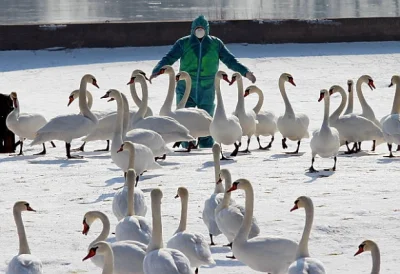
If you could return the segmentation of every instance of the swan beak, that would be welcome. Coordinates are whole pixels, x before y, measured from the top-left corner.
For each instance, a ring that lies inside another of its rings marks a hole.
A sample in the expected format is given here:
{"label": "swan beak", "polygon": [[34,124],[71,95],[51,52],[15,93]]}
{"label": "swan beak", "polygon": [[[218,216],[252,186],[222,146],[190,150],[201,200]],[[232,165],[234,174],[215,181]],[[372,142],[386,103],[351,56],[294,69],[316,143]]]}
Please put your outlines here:
{"label": "swan beak", "polygon": [[227,191],[227,193],[233,191],[237,189],[237,187],[235,184],[231,186]]}
{"label": "swan beak", "polygon": [[375,85],[374,85],[373,81],[369,81],[368,83],[368,87],[369,86],[371,90],[376,89]]}
{"label": "swan beak", "polygon": [[291,83],[294,87],[295,86],[297,85],[295,84],[293,79],[290,79],[288,80],[290,84]]}
{"label": "swan beak", "polygon": [[110,102],[116,100],[114,98],[110,98],[107,102]]}
{"label": "swan beak", "polygon": [[217,184],[218,184],[222,183],[222,179],[220,177],[216,183]]}
{"label": "swan beak", "polygon": [[393,83],[390,83],[388,86],[388,87],[392,87],[393,85]]}
{"label": "swan beak", "polygon": [[175,199],[178,198],[179,198],[179,197],[178,193],[175,197]]}
{"label": "swan beak", "polygon": [[68,107],[74,100],[73,96],[71,96],[69,97],[69,101],[67,105]]}
{"label": "swan beak", "polygon": [[291,212],[298,209],[298,207],[296,203],[294,206],[290,211]]}
{"label": "swan beak", "polygon": [[230,87],[235,81],[236,83],[236,77],[232,77],[231,81],[229,83]]}
{"label": "swan beak", "polygon": [[95,87],[99,88],[99,87],[96,80],[93,80],[92,83]]}
{"label": "swan beak", "polygon": [[18,108],[18,103],[16,98],[13,98],[14,106],[16,108]]}
{"label": "swan beak", "polygon": [[364,252],[363,247],[359,247],[359,250],[353,255],[356,256]]}
{"label": "swan beak", "polygon": [[[130,85],[134,83],[135,78],[133,76],[127,84],[128,85]],[[151,83],[151,82],[149,79],[150,83]]]}
{"label": "swan beak", "polygon": [[250,94],[249,90],[245,90],[244,97],[246,97]]}
{"label": "swan beak", "polygon": [[87,235],[89,231],[90,228],[88,224],[84,221],[83,224],[84,228],[83,229],[82,234]]}
{"label": "swan beak", "polygon": [[123,145],[122,145],[117,152],[118,153],[123,151]]}
{"label": "swan beak", "polygon": [[100,99],[109,98],[109,94],[107,93],[101,97],[100,98]]}
{"label": "swan beak", "polygon": [[318,102],[322,101],[324,98],[324,93],[320,93],[320,98],[319,96]]}
{"label": "swan beak", "polygon": [[27,206],[27,207],[27,211],[28,211],[36,212],[37,211],[32,208],[33,207]]}
{"label": "swan beak", "polygon": [[96,252],[94,248],[91,248],[89,252],[85,258],[84,257],[82,261],[84,261],[95,256],[96,254]]}
{"label": "swan beak", "polygon": [[180,79],[180,75],[176,75],[175,79],[177,83]]}

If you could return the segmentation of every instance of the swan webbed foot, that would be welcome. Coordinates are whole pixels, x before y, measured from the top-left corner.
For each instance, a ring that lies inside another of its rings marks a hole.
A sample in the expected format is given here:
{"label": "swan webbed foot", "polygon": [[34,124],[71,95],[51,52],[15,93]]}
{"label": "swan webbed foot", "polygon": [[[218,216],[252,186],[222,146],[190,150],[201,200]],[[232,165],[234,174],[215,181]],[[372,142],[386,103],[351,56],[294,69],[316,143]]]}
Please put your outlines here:
{"label": "swan webbed foot", "polygon": [[46,153],[46,148],[44,142],[43,145],[43,149],[40,153],[32,154],[35,155],[45,155]]}
{"label": "swan webbed foot", "polygon": [[259,149],[264,150],[269,150],[272,146],[272,144],[274,140],[274,136],[272,136],[271,139],[270,143],[265,147],[261,147],[261,146],[260,144]]}
{"label": "swan webbed foot", "polygon": [[110,143],[109,139],[108,141],[107,139],[107,145],[105,149],[94,150],[96,151],[94,152],[100,152],[107,151],[105,152],[109,151]]}
{"label": "swan webbed foot", "polygon": [[249,149],[248,148],[246,149],[238,152],[245,153],[251,153]]}
{"label": "swan webbed foot", "polygon": [[195,269],[195,274],[198,274],[199,270],[198,272],[198,268]]}
{"label": "swan webbed foot", "polygon": [[226,258],[231,259],[236,259],[236,258],[232,253],[232,256],[226,256]]}
{"label": "swan webbed foot", "polygon": [[384,156],[382,157],[393,158],[395,157],[392,153],[392,144],[387,143],[389,144],[387,144],[389,151],[389,155],[388,156]]}
{"label": "swan webbed foot", "polygon": [[70,155],[68,156],[67,154],[67,158],[70,159],[82,159],[83,157],[84,156],[78,155]]}
{"label": "swan webbed foot", "polygon": [[283,149],[287,149],[288,147],[286,143],[287,139],[285,138],[283,138],[282,141],[282,147]]}
{"label": "swan webbed foot", "polygon": [[162,154],[164,155],[160,157],[155,157],[155,161],[160,160],[165,160],[166,158],[166,154]]}
{"label": "swan webbed foot", "polygon": [[52,141],[50,141],[51,144],[54,149],[56,146],[54,142]]}
{"label": "swan webbed foot", "polygon": [[317,173],[320,171],[316,170],[312,165],[308,170],[309,173]]}
{"label": "swan webbed foot", "polygon": [[234,144],[235,148],[234,151],[229,155],[233,157],[237,156],[238,151],[241,144],[239,141],[239,144],[236,144],[236,141]]}
{"label": "swan webbed foot", "polygon": [[234,160],[232,158],[226,157],[221,153],[222,157],[221,156],[220,160]]}
{"label": "swan webbed foot", "polygon": [[398,145],[396,151],[400,151],[400,145]]}
{"label": "swan webbed foot", "polygon": [[71,149],[71,151],[75,152],[80,151],[84,152],[84,148],[86,143],[85,141],[79,148]]}
{"label": "swan webbed foot", "polygon": [[228,247],[232,249],[233,243],[232,242],[230,243],[222,246],[224,247]]}

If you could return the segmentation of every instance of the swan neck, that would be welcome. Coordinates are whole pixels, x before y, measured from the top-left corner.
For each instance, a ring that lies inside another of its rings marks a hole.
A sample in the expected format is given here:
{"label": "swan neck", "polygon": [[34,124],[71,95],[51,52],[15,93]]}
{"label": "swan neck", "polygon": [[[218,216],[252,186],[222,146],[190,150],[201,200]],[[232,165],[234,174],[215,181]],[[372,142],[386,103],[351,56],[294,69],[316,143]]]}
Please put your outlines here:
{"label": "swan neck", "polygon": [[86,91],[87,96],[87,100],[88,108],[91,110],[93,103],[93,97],[91,93],[92,92]]}
{"label": "swan neck", "polygon": [[380,251],[378,246],[376,245],[374,245],[371,251],[372,261],[372,269],[371,274],[379,274],[380,272]]}
{"label": "swan neck", "polygon": [[104,253],[104,264],[102,274],[113,274],[114,270],[114,257],[113,252],[110,246],[108,245],[106,245],[106,249]]}
{"label": "swan neck", "polygon": [[264,96],[262,91],[258,89],[256,89],[256,92],[258,96],[258,101],[256,105],[253,109],[253,111],[257,114],[259,113],[263,105],[264,100]]}
{"label": "swan neck", "polygon": [[134,169],[135,161],[135,149],[133,149],[135,148],[131,149],[130,148],[129,153],[128,168],[129,169]]}
{"label": "swan neck", "polygon": [[21,211],[17,209],[13,209],[13,213],[15,222],[17,227],[17,231],[19,239],[19,255],[24,254],[31,254],[27,239],[27,238],[23,222],[21,214]]}
{"label": "swan neck", "polygon": [[294,115],[294,112],[287,95],[285,88],[285,80],[282,78],[279,79],[279,84],[278,84],[281,94],[282,97],[284,101],[285,107],[285,114],[289,114]]}
{"label": "swan neck", "polygon": [[308,244],[309,239],[314,217],[314,210],[312,202],[308,202],[305,207],[305,214],[306,216],[305,225],[301,239],[299,243],[299,244],[296,256],[297,259],[307,257],[309,257]]}
{"label": "swan neck", "polygon": [[188,196],[186,195],[182,197],[181,198],[181,211],[180,222],[177,231],[174,233],[182,232],[186,230],[187,222],[188,203]]}
{"label": "swan neck", "polygon": [[128,172],[126,177],[126,181],[128,190],[127,200],[128,204],[127,212],[127,216],[133,216],[135,215],[134,202],[134,191],[135,179],[133,173],[134,172]]}
{"label": "swan neck", "polygon": [[243,221],[241,226],[235,239],[235,241],[247,241],[251,228],[253,216],[254,202],[254,192],[252,186],[248,184],[245,189],[245,213]]}
{"label": "swan neck", "polygon": [[140,105],[139,109],[136,114],[133,120],[133,124],[137,121],[144,118],[147,111],[148,101],[148,88],[144,78],[140,77],[136,77],[137,81],[140,83],[142,91],[142,102]]}
{"label": "swan neck", "polygon": [[175,85],[175,74],[173,70],[168,70],[169,80],[168,90],[166,98],[160,110],[160,113],[163,114],[171,112],[173,101],[175,93],[174,91]]}
{"label": "swan neck", "polygon": [[341,96],[341,102],[338,108],[331,114],[330,119],[332,121],[333,121],[337,120],[343,111],[346,105],[347,97],[347,95],[343,88],[339,87],[338,86],[338,90]]}
{"label": "swan neck", "polygon": [[225,174],[225,189],[223,199],[221,203],[222,207],[223,208],[227,208],[229,206],[229,202],[231,198],[231,192],[227,192],[228,189],[232,186],[232,182],[231,175],[229,174]]}
{"label": "swan neck", "polygon": [[93,121],[97,121],[97,119],[94,115],[90,110],[88,106],[87,99],[87,89],[86,91],[87,86],[87,82],[85,78],[82,78],[80,85],[79,94],[79,105],[80,113],[84,116]]}
{"label": "swan neck", "polygon": [[353,86],[352,84],[350,88],[349,86],[348,95],[348,102],[346,110],[344,114],[349,114],[353,113],[354,94],[353,93]]}
{"label": "swan neck", "polygon": [[330,102],[330,98],[329,94],[328,94],[324,96],[324,115],[323,120],[322,127],[329,127],[329,116]]}
{"label": "swan neck", "polygon": [[124,113],[123,115],[124,109],[122,101],[122,98],[120,93],[118,93],[118,94],[115,98],[117,105],[117,116],[114,133],[113,140],[112,139],[113,144],[118,145],[122,144],[122,133],[123,119]]}
{"label": "swan neck", "polygon": [[158,249],[163,248],[162,226],[161,213],[161,205],[160,201],[156,201],[152,200],[152,205],[151,203],[152,211],[152,225],[153,229],[152,232],[152,236],[146,252],[149,253],[154,250]]}
{"label": "swan neck", "polygon": [[366,100],[363,94],[361,87],[363,82],[364,82],[362,78],[359,78],[356,84],[356,90],[358,98],[360,102],[362,108],[362,112],[365,113],[365,112],[370,110],[371,109]]}
{"label": "swan neck", "polygon": [[396,84],[396,88],[394,100],[393,102],[391,114],[400,114],[400,88],[399,84]]}
{"label": "swan neck", "polygon": [[91,243],[89,246],[89,248],[94,244],[97,242],[106,240],[110,233],[110,222],[108,218],[104,213],[97,211],[96,211],[92,213],[93,215],[94,216],[98,218],[102,223],[103,227],[101,232],[99,236],[93,241]]}
{"label": "swan neck", "polygon": [[123,105],[123,115],[122,132],[122,136],[125,136],[128,130],[129,123],[130,121],[129,104],[126,96],[122,93],[121,92],[121,97]]}
{"label": "swan neck", "polygon": [[[14,119],[18,119],[20,113],[20,109],[19,100],[17,99],[13,99],[16,100],[18,107],[16,107],[14,106],[14,109],[10,112],[8,116],[14,118]],[[13,104],[14,105],[14,101]]]}
{"label": "swan neck", "polygon": [[237,92],[238,97],[237,108],[243,109],[245,108],[244,99],[244,94],[243,81],[242,77],[237,77],[236,83],[237,81],[238,94]]}
{"label": "swan neck", "polygon": [[220,78],[216,77],[215,82],[215,88],[217,100],[216,114],[222,118],[225,118],[226,120],[226,115],[223,101],[220,84],[221,80]]}
{"label": "swan neck", "polygon": [[220,169],[220,156],[218,151],[214,151],[216,152],[213,152],[214,166],[214,171],[215,179],[214,184],[215,182],[215,187],[214,192],[215,194],[224,192],[224,187],[223,189],[222,183],[217,183],[219,179]]}
{"label": "swan neck", "polygon": [[138,96],[136,88],[135,83],[134,83],[130,85],[130,90],[131,96],[133,100],[138,107],[140,107],[140,106],[142,102],[142,101]]}
{"label": "swan neck", "polygon": [[184,95],[181,100],[177,106],[177,109],[185,108],[187,102],[190,95],[191,89],[192,81],[190,76],[188,76],[183,79],[187,82],[186,83],[185,91]]}

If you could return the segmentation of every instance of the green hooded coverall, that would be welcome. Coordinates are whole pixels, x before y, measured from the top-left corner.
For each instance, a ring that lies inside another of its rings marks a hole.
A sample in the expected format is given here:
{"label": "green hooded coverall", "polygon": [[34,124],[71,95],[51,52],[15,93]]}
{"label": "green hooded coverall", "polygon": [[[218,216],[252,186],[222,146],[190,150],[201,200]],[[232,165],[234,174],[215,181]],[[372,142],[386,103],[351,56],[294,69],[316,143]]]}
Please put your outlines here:
{"label": "green hooded coverall", "polygon": [[[152,75],[157,74],[163,65],[172,65],[180,58],[180,71],[184,71],[188,72],[192,79],[192,84],[190,96],[185,107],[197,107],[206,111],[212,116],[214,115],[215,103],[214,105],[215,94],[214,79],[219,67],[219,59],[231,70],[236,71],[245,76],[249,69],[240,63],[230,51],[226,48],[224,44],[219,38],[209,35],[209,23],[205,17],[201,15],[192,22],[191,29],[191,34],[177,40],[170,50],[158,63],[153,70]],[[183,96],[186,85],[185,81],[178,81],[176,88],[176,101],[179,102]],[[199,138],[199,146],[205,148],[211,148],[214,142],[212,138],[210,136]],[[206,33],[204,37],[200,39],[195,36],[195,30],[199,27],[203,27]]]}

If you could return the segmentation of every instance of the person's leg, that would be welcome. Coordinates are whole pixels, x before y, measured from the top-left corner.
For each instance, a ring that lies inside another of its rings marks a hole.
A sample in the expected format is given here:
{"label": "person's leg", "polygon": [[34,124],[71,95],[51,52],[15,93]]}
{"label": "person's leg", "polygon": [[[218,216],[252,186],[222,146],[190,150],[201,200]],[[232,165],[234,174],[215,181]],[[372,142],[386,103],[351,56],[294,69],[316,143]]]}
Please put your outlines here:
{"label": "person's leg", "polygon": [[[208,137],[200,137],[199,140],[199,147],[202,148],[212,148],[214,141],[212,137],[210,136],[206,136]],[[215,104],[208,104],[206,105],[202,104],[197,107],[206,111],[213,117],[215,109]]]}

